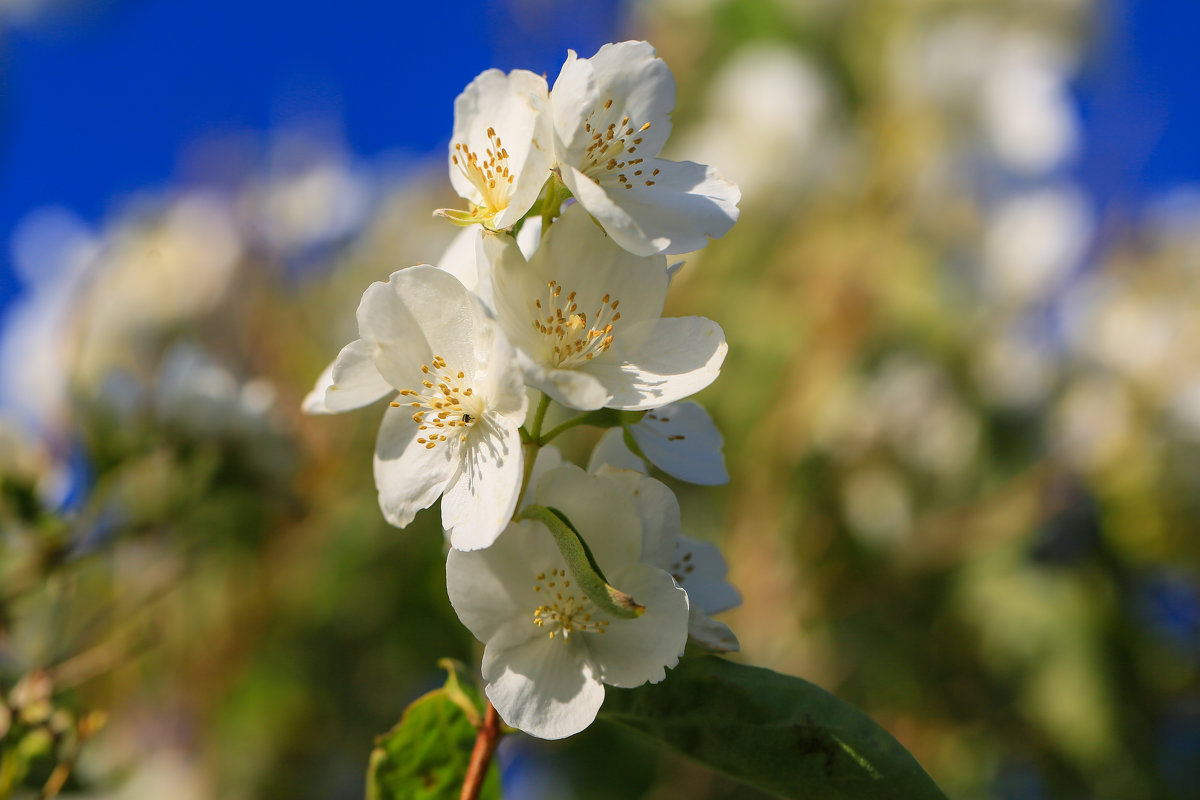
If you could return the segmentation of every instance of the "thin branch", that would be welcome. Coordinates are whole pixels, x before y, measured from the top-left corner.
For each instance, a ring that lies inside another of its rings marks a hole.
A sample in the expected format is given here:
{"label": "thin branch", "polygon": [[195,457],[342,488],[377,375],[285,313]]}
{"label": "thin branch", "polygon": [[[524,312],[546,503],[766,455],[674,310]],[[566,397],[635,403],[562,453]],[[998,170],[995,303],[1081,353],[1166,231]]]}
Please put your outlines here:
{"label": "thin branch", "polygon": [[501,735],[500,717],[490,700],[487,704],[484,720],[478,731],[477,738],[473,749],[459,800],[477,800]]}

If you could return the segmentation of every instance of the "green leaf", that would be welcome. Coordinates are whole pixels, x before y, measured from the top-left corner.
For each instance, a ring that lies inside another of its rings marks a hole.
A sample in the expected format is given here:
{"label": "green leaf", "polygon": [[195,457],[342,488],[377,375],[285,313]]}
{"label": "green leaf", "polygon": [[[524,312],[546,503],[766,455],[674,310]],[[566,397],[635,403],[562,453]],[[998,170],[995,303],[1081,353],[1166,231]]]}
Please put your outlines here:
{"label": "green leaf", "polygon": [[663,682],[630,690],[608,689],[602,716],[658,739],[712,768],[784,797],[811,800],[945,800],[945,796],[914,758],[888,733],[859,710],[808,681],[712,657],[684,660]]}
{"label": "green leaf", "polygon": [[619,618],[631,619],[641,616],[646,608],[635,601],[632,597],[609,584],[585,541],[563,512],[552,507],[530,505],[523,510],[517,519],[534,519],[542,523],[552,534],[568,567],[578,586],[593,603],[607,613]]}
{"label": "green leaf", "polygon": [[[458,800],[476,737],[476,730],[463,707],[464,700],[471,694],[462,685],[453,667],[443,664],[451,672],[446,687],[425,694],[410,705],[399,722],[392,730],[378,738],[370,759],[367,776],[366,800]],[[500,800],[501,796],[498,768],[493,758],[480,793],[481,800]]]}

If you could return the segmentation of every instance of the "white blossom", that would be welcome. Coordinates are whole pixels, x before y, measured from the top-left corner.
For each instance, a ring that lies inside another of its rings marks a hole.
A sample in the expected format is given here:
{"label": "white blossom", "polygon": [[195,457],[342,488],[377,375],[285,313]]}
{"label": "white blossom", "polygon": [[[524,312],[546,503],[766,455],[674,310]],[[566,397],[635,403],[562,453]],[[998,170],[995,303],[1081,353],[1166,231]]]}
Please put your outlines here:
{"label": "white blossom", "polygon": [[573,581],[549,531],[539,521],[512,522],[491,548],[472,552],[450,551],[446,567],[449,598],[461,620],[485,646],[482,669],[487,695],[505,722],[540,738],[555,739],[575,734],[590,725],[604,700],[604,684],[625,688],[661,681],[683,652],[688,635],[688,597],[667,572],[646,562],[646,551],[655,552],[664,530],[656,521],[669,516],[666,487],[637,503],[626,482],[608,475],[590,475],[572,464],[545,472],[539,481],[536,496],[539,503],[562,511],[585,539],[607,580],[646,607],[644,615],[631,619],[614,618],[594,605]]}
{"label": "white blossom", "polygon": [[555,223],[528,262],[512,236],[489,235],[484,239],[484,250],[490,263],[496,314],[510,340],[523,354],[527,381],[567,407],[586,410],[599,408],[648,409],[681,399],[707,386],[717,375],[727,350],[723,332],[713,321],[698,317],[660,318],[669,280],[664,256],[637,256],[616,246],[577,204],[570,207]]}
{"label": "white blossom", "polygon": [[513,350],[480,301],[450,274],[428,264],[394,272],[386,282],[374,282],[365,292],[357,313],[360,338],[346,345],[303,403],[308,413],[333,413],[357,408],[399,390],[385,415],[377,440],[374,472],[382,512],[391,524],[402,527],[410,523],[417,512],[442,497],[442,521],[455,548],[470,549],[488,546],[505,526],[515,507],[520,487],[522,457],[519,428],[526,414],[526,398]]}
{"label": "white blossom", "polygon": [[547,86],[544,78],[526,70],[515,70],[507,74],[492,68],[480,74],[456,99],[454,128],[450,148],[450,178],[455,191],[470,203],[470,212],[443,210],[439,212],[461,223],[478,222],[493,230],[507,229],[523,217],[536,200],[550,173],[554,150]]}
{"label": "white blossom", "polygon": [[550,94],[555,136],[555,167],[564,184],[619,245],[637,255],[690,252],[705,246],[708,237],[722,237],[738,218],[739,188],[706,165],[657,158],[671,129],[670,115],[675,101],[675,83],[670,71],[648,43],[631,41],[604,45],[591,59],[581,59],[571,50]]}

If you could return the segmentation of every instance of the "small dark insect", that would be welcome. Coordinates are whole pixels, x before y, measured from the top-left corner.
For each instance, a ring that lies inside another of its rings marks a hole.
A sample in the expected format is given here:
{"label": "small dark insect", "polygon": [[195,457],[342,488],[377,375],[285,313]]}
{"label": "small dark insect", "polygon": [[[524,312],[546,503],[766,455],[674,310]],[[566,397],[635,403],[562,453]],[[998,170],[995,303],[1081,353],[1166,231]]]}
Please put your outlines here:
{"label": "small dark insect", "polygon": [[461,419],[462,423],[469,424],[474,421],[474,417],[468,413],[463,413]]}

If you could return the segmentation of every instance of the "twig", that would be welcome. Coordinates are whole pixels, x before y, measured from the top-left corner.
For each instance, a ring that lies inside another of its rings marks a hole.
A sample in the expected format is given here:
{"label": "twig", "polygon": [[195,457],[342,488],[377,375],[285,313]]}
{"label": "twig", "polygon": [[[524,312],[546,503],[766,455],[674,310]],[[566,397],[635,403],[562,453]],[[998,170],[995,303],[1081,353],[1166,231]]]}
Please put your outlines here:
{"label": "twig", "polygon": [[484,720],[478,731],[477,738],[473,749],[459,800],[477,800],[487,774],[490,763],[499,741],[501,733],[500,718],[490,700],[487,704]]}

